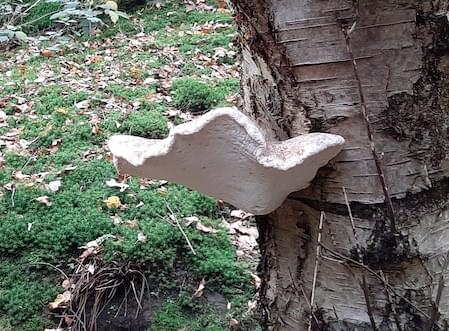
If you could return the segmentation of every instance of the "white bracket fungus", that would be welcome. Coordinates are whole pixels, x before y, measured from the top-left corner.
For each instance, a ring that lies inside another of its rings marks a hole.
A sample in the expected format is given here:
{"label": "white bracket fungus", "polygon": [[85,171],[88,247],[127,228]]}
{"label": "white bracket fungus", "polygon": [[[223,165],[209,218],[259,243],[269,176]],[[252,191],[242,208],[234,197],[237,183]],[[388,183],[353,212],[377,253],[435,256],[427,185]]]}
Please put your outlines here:
{"label": "white bracket fungus", "polygon": [[234,108],[220,108],[211,111],[193,121],[174,127],[167,138],[158,140],[122,135],[110,137],[108,145],[114,157],[115,164],[120,172],[154,179],[164,179],[185,185],[193,189],[226,201],[243,210],[258,215],[267,214],[279,207],[290,193],[307,187],[316,174],[317,170],[338,154],[344,143],[344,139],[337,135],[322,133],[312,133],[303,135],[281,142],[267,141],[257,126],[246,116]]}

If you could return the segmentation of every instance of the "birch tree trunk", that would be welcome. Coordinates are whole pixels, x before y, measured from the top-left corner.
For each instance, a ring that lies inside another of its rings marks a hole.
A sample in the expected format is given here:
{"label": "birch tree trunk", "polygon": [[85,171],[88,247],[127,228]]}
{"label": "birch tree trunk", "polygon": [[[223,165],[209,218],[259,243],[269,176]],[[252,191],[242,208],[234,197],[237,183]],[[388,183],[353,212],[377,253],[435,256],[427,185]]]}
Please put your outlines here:
{"label": "birch tree trunk", "polygon": [[261,308],[266,330],[447,330],[449,326],[449,289],[445,275],[449,260],[449,140],[449,46],[448,1],[397,0],[232,0],[240,33],[243,65],[242,72],[243,109],[264,129],[267,136],[281,140],[309,132],[328,132],[341,135],[347,140],[343,152],[320,172],[310,189],[293,194],[275,213],[258,218],[262,255],[261,270],[264,277],[261,296]]}

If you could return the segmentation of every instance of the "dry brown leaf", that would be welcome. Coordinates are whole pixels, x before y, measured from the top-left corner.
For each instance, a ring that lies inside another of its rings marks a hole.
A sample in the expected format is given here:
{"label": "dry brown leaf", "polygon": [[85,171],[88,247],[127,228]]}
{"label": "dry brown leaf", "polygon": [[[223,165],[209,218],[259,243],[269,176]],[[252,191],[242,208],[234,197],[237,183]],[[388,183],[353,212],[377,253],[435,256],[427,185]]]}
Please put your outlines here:
{"label": "dry brown leaf", "polygon": [[49,207],[53,204],[52,203],[49,198],[48,196],[42,196],[35,199],[35,200],[43,204],[44,204]]}
{"label": "dry brown leaf", "polygon": [[196,290],[192,296],[198,298],[202,296],[206,285],[206,281],[204,277],[200,282],[197,289]]}
{"label": "dry brown leaf", "polygon": [[55,53],[53,51],[46,49],[44,50],[42,50],[40,54],[41,56],[49,58],[55,56]]}

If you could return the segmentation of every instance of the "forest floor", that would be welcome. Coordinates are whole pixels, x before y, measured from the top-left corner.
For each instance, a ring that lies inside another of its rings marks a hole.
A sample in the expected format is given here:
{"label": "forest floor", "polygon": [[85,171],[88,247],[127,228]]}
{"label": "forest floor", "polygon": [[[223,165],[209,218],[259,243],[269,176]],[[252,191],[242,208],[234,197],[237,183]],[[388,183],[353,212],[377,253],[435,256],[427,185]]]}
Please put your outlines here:
{"label": "forest floor", "polygon": [[239,88],[238,67],[234,45],[236,35],[230,12],[201,1],[191,2],[178,0],[148,6],[130,14],[130,18],[87,37],[74,38],[60,32],[42,33],[26,44],[0,52],[0,331],[91,330],[96,322],[97,330],[170,331],[237,330],[258,330],[254,314],[258,277],[254,275],[257,262],[257,231],[250,216],[227,205],[178,185],[164,181],[118,176],[106,146],[107,138],[116,133],[126,133],[154,138],[164,138],[172,126],[187,121],[214,106],[235,104]]}

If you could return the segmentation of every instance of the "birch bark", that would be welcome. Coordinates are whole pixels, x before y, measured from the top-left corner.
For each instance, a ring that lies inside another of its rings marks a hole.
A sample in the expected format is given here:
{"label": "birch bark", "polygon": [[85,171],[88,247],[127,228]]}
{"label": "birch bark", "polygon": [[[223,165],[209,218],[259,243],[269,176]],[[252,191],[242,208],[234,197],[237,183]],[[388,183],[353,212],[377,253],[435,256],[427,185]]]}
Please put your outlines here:
{"label": "birch bark", "polygon": [[309,132],[327,132],[342,135],[347,143],[342,153],[321,171],[310,188],[291,195],[281,208],[258,220],[262,255],[261,270],[264,276],[261,305],[266,330],[444,330],[449,328],[449,288],[446,284],[449,246],[449,88],[449,46],[448,1],[384,0],[232,0],[241,39],[242,69],[242,107],[264,130],[269,138],[282,140]]}

